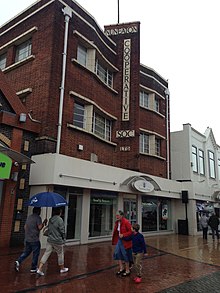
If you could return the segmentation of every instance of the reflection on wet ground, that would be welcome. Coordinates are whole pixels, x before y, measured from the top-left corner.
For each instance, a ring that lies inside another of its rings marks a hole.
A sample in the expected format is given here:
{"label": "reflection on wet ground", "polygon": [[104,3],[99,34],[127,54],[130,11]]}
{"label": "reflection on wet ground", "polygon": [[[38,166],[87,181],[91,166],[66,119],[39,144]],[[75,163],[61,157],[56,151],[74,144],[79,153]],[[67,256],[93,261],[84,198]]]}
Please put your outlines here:
{"label": "reflection on wet ground", "polygon": [[[44,268],[45,276],[41,277],[35,274],[29,273],[30,265],[30,259],[27,259],[22,265],[19,273],[14,272],[14,261],[20,253],[22,248],[16,249],[1,250],[0,256],[1,260],[0,276],[1,292],[59,292],[90,293],[108,293],[113,292],[122,293],[145,292],[149,293],[160,292],[220,292],[220,285],[216,280],[220,279],[220,254],[219,250],[220,244],[217,240],[213,241],[211,238],[205,241],[199,236],[171,235],[165,235],[145,238],[148,245],[148,256],[144,258],[143,265],[143,273],[142,283],[136,284],[133,282],[134,272],[128,277],[118,277],[114,274],[117,270],[117,264],[112,258],[114,248],[110,242],[105,242],[87,245],[67,246],[65,252],[65,263],[70,269],[68,273],[61,275],[57,265],[57,256],[53,254]],[[214,285],[211,280],[215,280]],[[202,288],[199,288],[200,284],[202,284]],[[194,286],[193,289],[188,286]]]}

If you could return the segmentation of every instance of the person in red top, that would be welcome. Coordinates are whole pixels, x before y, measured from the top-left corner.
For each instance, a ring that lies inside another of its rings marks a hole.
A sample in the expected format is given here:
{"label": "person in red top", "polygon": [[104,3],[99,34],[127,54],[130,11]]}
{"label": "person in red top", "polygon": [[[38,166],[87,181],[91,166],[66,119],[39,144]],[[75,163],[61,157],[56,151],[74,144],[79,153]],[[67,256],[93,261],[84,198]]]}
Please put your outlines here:
{"label": "person in red top", "polygon": [[[112,245],[116,245],[113,258],[118,261],[119,267],[119,271],[115,274],[119,275],[126,276],[130,275],[129,260],[130,262],[129,255],[129,251],[131,251],[132,245],[132,241],[126,241],[121,238],[126,237],[133,235],[132,234],[132,227],[130,222],[125,218],[124,219],[124,215],[123,211],[119,210],[116,215],[116,220],[113,232],[112,239]],[[125,263],[125,267],[124,269],[124,265]]]}

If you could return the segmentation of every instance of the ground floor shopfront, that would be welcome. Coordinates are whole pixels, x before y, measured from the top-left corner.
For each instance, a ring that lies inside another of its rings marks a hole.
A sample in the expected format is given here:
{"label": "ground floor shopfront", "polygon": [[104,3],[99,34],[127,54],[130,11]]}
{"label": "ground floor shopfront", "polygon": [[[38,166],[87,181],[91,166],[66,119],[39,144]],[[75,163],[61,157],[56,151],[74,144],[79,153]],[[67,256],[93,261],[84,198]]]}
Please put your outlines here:
{"label": "ground floor shopfront", "polygon": [[[169,233],[178,233],[178,222],[187,218],[189,235],[195,235],[199,232],[197,220],[197,203],[200,201],[195,199],[195,192],[192,182],[185,183],[158,177],[92,162],[69,157],[57,154],[45,154],[32,157],[35,162],[31,167],[30,177],[31,195],[43,191],[54,191],[63,195],[67,199],[68,204],[63,211],[63,215],[66,227],[66,231],[67,241],[78,244],[82,244],[107,240],[111,240],[112,230],[114,225],[116,212],[119,208],[124,211],[125,215],[132,223],[136,222],[140,223],[142,234]],[[186,204],[182,198],[183,190],[187,190],[189,197]],[[47,217],[50,217],[52,211],[50,208],[46,210]],[[42,217],[45,217],[45,209],[42,209]],[[42,243],[46,242],[43,236]]]}

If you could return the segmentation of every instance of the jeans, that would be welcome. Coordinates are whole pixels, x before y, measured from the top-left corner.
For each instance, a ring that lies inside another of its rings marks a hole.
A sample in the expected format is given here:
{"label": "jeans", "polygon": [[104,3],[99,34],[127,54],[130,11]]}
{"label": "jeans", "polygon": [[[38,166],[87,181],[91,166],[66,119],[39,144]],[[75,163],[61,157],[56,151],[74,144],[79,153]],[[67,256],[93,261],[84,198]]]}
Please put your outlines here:
{"label": "jeans", "polygon": [[212,232],[212,239],[216,238],[215,237],[215,233],[217,237],[217,239],[219,239],[219,235],[218,228],[214,229],[216,228],[211,228]]}
{"label": "jeans", "polygon": [[25,241],[25,247],[23,252],[19,257],[17,261],[20,263],[21,263],[33,252],[32,262],[31,266],[31,270],[33,270],[37,269],[38,259],[40,252],[41,246],[40,241],[32,242]]}

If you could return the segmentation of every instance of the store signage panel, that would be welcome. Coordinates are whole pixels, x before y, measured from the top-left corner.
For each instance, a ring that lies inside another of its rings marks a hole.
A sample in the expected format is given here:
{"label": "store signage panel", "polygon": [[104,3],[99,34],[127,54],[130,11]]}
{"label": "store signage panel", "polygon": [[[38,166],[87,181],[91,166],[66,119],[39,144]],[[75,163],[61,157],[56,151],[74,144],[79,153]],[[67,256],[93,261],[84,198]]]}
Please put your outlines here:
{"label": "store signage panel", "polygon": [[136,180],[136,181],[132,183],[133,188],[134,188],[139,191],[142,192],[151,192],[155,189],[154,188],[153,184],[148,181],[144,179],[140,179]]}
{"label": "store signage panel", "polygon": [[0,154],[0,179],[9,179],[10,177],[11,170],[12,164],[12,159],[7,156],[1,153]]}

